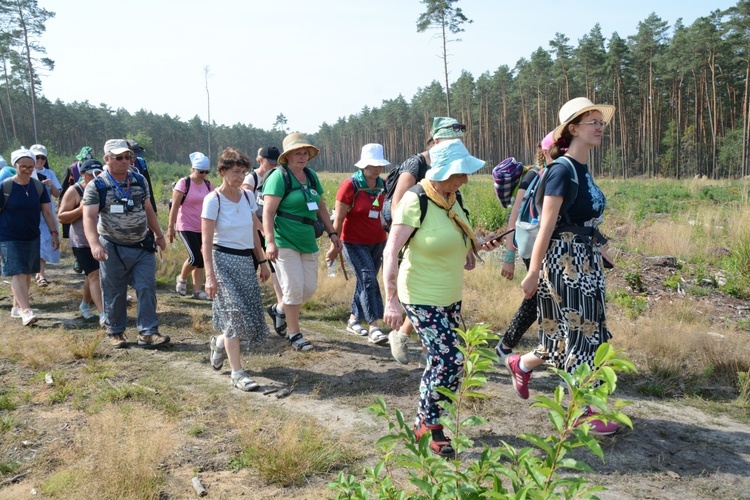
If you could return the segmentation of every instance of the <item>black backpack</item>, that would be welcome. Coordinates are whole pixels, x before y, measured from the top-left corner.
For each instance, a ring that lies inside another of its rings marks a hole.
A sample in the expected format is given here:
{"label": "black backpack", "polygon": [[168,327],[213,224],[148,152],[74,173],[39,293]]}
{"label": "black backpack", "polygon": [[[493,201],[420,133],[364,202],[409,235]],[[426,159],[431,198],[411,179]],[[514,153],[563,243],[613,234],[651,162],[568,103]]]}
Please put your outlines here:
{"label": "black backpack", "polygon": [[[420,208],[420,226],[424,221],[428,207],[428,202],[432,202],[427,195],[422,185],[418,183],[408,190],[415,193],[416,193],[418,197]],[[460,191],[456,191],[456,201],[465,214],[468,221],[470,214],[470,212],[464,207],[462,195]],[[416,233],[419,228],[415,228],[409,236],[403,246],[399,254],[402,255],[405,251],[410,241]]]}
{"label": "black backpack", "polygon": [[[285,218],[313,226],[315,233],[315,237],[318,238],[322,236],[324,232],[324,225],[320,218],[312,219],[305,217],[301,217],[281,210],[277,210],[276,215],[280,217]],[[302,184],[298,187],[292,188],[291,176],[287,167],[280,165],[275,168],[280,171],[283,177],[285,190],[282,200],[293,190],[302,189]],[[308,167],[304,167],[304,172],[306,176],[308,184],[318,191],[320,191],[320,187],[317,183],[311,171]]]}
{"label": "black backpack", "polygon": [[385,181],[385,199],[381,213],[381,223],[383,228],[388,232],[392,223],[391,205],[391,201],[397,185],[400,176],[403,170],[404,164],[413,158],[416,158],[418,163],[418,173],[416,181],[418,183],[424,178],[429,167],[426,158],[420,153],[414,155],[401,164],[392,169],[389,173]]}

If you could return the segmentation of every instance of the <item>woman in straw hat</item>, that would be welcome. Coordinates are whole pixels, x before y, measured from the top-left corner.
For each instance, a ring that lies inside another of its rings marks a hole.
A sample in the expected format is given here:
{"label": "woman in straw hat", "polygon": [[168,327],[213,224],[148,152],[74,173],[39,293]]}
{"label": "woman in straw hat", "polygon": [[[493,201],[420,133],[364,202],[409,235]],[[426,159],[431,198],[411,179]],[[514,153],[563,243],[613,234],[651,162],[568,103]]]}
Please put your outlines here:
{"label": "woman in straw hat", "polygon": [[[436,455],[454,457],[454,451],[439,422],[443,409],[437,404],[447,398],[436,390],[441,387],[456,391],[460,380],[464,358],[458,347],[459,340],[454,329],[460,325],[462,300],[463,272],[474,268],[477,243],[464,211],[457,201],[457,189],[468,181],[468,176],[483,167],[485,162],[470,155],[461,141],[457,139],[439,143],[429,150],[433,165],[424,178],[414,189],[407,191],[394,212],[393,223],[384,254],[383,278],[386,294],[385,322],[395,330],[402,325],[402,305],[427,351],[427,365],[421,379],[419,405],[414,427],[416,439],[430,433],[430,447]],[[420,196],[427,196],[426,210],[423,218]],[[402,262],[398,265],[398,254],[406,244]]]}
{"label": "woman in straw hat", "polygon": [[324,192],[316,173],[307,167],[308,162],[317,156],[319,150],[308,142],[304,134],[292,133],[284,138],[283,151],[277,161],[282,166],[269,175],[263,185],[263,226],[266,237],[266,254],[268,259],[275,264],[283,295],[283,304],[270,305],[268,311],[274,322],[276,332],[287,337],[293,348],[300,351],[312,350],[313,346],[301,333],[299,323],[300,305],[310,299],[317,288],[318,261],[319,251],[312,223],[318,218],[323,224],[337,253],[341,251],[342,245],[338,235],[334,229],[322,196]]}
{"label": "woman in straw hat", "polygon": [[[540,229],[533,249],[528,272],[522,283],[525,298],[529,300],[537,291],[540,342],[536,349],[522,356],[515,353],[504,360],[511,374],[515,390],[523,400],[529,397],[528,384],[533,368],[546,363],[571,373],[582,363],[592,364],[597,348],[612,337],[606,323],[604,268],[601,247],[606,241],[598,230],[607,201],[594,181],[586,163],[591,149],[600,145],[604,129],[614,114],[615,106],[594,104],[587,98],[579,97],[567,102],[559,112],[560,125],[553,131],[554,144],[549,149],[550,156],[556,161],[548,167],[540,189],[543,193]],[[618,430],[617,424],[592,418],[592,409],[587,407],[580,421],[590,423],[592,434],[611,435]],[[578,180],[577,191],[571,187]]]}
{"label": "woman in straw hat", "polygon": [[[379,220],[385,197],[384,181],[380,176],[384,167],[391,164],[384,157],[382,144],[366,144],[362,149],[361,158],[355,165],[357,169],[353,176],[344,180],[340,185],[337,192],[333,223],[335,232],[340,232],[344,254],[356,273],[356,282],[349,319],[347,323],[347,331],[355,335],[367,336],[370,343],[381,345],[388,341],[388,337],[383,333],[378,325],[378,321],[383,318],[383,303],[378,280],[387,234]],[[338,253],[332,245],[326,257],[327,262],[334,263]],[[362,318],[369,327],[364,329],[360,322]]]}

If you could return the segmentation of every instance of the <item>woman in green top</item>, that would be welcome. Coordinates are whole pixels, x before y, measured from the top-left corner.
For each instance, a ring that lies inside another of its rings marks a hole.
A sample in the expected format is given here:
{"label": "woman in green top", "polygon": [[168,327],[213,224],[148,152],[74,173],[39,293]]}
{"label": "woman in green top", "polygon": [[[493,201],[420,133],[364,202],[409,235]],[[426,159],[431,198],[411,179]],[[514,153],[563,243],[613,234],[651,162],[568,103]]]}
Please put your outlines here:
{"label": "woman in green top", "polygon": [[304,338],[300,330],[299,322],[300,306],[309,300],[317,288],[318,258],[319,252],[312,223],[318,218],[322,221],[337,252],[341,252],[342,244],[334,229],[322,197],[323,189],[315,172],[307,167],[307,163],[317,155],[319,150],[308,142],[305,136],[299,133],[292,133],[283,140],[283,153],[278,157],[279,168],[268,176],[263,186],[263,225],[266,238],[266,257],[276,265],[277,273],[283,296],[283,303],[269,306],[268,312],[274,321],[275,330],[281,335],[286,335],[294,350],[307,351],[313,348],[312,344]]}
{"label": "woman in green top", "polygon": [[[468,181],[468,176],[483,167],[485,162],[470,155],[460,139],[455,139],[436,144],[429,152],[433,166],[418,185],[405,193],[393,215],[393,224],[384,253],[383,279],[386,293],[384,321],[395,330],[402,325],[401,307],[405,310],[427,351],[427,365],[420,384],[420,397],[414,429],[417,439],[429,432],[431,436],[430,448],[439,456],[452,457],[455,453],[438,420],[443,411],[438,402],[448,399],[437,391],[440,386],[455,391],[460,381],[464,358],[458,347],[459,340],[454,330],[461,323],[463,272],[474,268],[478,245],[463,209],[457,201],[457,189]],[[402,261],[398,266],[398,254],[408,241]],[[419,204],[422,196],[428,197],[427,203]],[[420,195],[414,188],[424,191]],[[423,205],[427,210],[422,214]]]}

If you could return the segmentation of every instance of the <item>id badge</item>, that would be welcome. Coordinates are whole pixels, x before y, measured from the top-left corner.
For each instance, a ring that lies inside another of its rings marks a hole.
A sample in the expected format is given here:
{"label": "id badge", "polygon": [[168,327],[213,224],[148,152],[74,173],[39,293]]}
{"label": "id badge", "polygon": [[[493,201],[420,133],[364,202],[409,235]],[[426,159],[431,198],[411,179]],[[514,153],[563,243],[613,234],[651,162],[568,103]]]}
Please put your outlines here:
{"label": "id badge", "polygon": [[110,206],[110,210],[108,211],[112,214],[120,214],[124,213],[124,205],[114,204]]}
{"label": "id badge", "polygon": [[308,210],[316,210],[318,209],[318,205],[316,201],[315,203],[314,201],[312,202],[308,202],[307,205]]}
{"label": "id badge", "polygon": [[369,218],[374,219],[378,219],[379,217],[379,212],[375,210],[370,210],[368,216]]}

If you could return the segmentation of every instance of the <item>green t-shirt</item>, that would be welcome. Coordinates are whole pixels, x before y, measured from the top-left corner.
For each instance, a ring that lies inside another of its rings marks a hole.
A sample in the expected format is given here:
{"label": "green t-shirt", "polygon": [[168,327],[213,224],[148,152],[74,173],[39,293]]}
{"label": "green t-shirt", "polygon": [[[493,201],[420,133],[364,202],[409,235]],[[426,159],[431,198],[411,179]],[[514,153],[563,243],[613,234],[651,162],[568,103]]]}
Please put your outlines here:
{"label": "green t-shirt", "polygon": [[[314,203],[319,206],[324,191],[315,172],[310,169],[315,183],[310,186],[307,180],[303,186],[290,171],[291,190],[285,198],[285,189],[284,176],[280,171],[276,170],[269,174],[263,185],[263,196],[270,195],[284,198],[279,203],[278,211],[282,211],[290,214],[315,220],[317,216],[317,209],[309,209],[308,203]],[[274,223],[274,236],[277,247],[293,249],[301,253],[316,253],[318,249],[313,226],[300,222],[282,217],[277,214]]]}
{"label": "green t-shirt", "polygon": [[[399,299],[402,303],[416,305],[447,306],[462,300],[463,276],[465,262],[471,243],[468,239],[464,242],[462,235],[447,215],[446,211],[431,202],[427,202],[427,212],[420,228],[420,207],[417,194],[407,190],[393,214],[393,223],[406,225],[419,228],[410,240],[399,269],[398,280],[398,291]],[[454,211],[469,224],[457,201],[454,206]]]}

